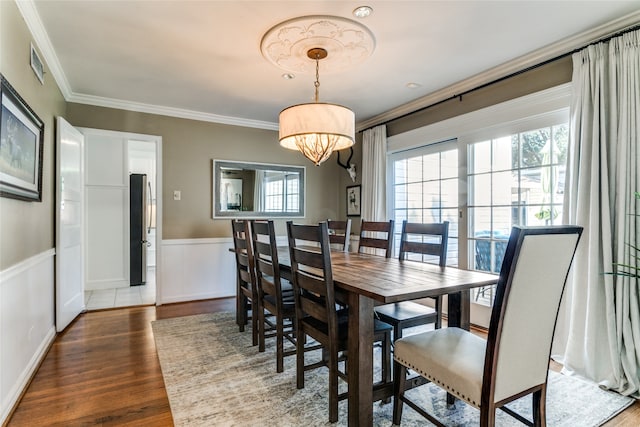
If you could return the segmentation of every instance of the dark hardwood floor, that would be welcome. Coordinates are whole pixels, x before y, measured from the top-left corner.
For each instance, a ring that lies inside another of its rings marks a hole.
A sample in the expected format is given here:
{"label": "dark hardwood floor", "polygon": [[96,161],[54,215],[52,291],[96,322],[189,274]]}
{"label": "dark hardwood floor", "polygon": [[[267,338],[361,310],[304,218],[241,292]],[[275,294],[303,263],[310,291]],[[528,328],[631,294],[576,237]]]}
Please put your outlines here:
{"label": "dark hardwood floor", "polygon": [[[152,320],[203,313],[235,310],[235,299],[219,299],[178,304],[125,308],[85,313],[57,337],[9,421],[7,426],[86,426],[91,425],[116,426],[169,426],[173,424],[151,328]],[[640,400],[604,426],[635,427],[640,425]],[[556,363],[552,368],[560,369]]]}

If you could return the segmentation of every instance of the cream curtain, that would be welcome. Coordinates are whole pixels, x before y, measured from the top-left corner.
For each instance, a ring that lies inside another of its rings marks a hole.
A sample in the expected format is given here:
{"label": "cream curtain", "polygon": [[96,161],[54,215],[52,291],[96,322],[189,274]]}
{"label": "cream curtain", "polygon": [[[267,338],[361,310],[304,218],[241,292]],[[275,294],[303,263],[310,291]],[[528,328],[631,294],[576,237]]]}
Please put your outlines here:
{"label": "cream curtain", "polygon": [[634,193],[640,190],[639,164],[640,123],[640,31],[632,31],[603,43],[592,45],[573,55],[573,86],[569,156],[566,176],[564,222],[584,226],[585,230],[573,264],[573,272],[568,282],[554,342],[554,352],[564,364],[566,372],[589,378],[623,394],[640,398],[640,299],[638,278],[609,274],[615,270],[614,263],[637,265],[638,261],[630,257],[630,243],[638,248],[640,212]]}
{"label": "cream curtain", "polygon": [[362,177],[361,200],[362,206],[361,215],[362,219],[369,221],[383,221],[387,220],[386,207],[386,160],[387,152],[386,129],[386,125],[381,125],[374,128],[363,131]]}

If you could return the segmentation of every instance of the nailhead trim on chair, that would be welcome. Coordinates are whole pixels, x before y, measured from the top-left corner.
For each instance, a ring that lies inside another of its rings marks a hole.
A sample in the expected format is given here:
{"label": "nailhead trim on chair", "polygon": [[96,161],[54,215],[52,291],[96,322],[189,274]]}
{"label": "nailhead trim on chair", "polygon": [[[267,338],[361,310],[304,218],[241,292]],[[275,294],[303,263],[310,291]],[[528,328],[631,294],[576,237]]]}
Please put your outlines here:
{"label": "nailhead trim on chair", "polygon": [[479,409],[480,404],[475,402],[475,401],[453,389],[448,385],[443,383],[430,375],[414,366],[410,363],[401,359],[394,355],[394,360],[402,364],[408,368],[413,370],[418,373],[422,376],[428,379],[428,380],[437,384],[442,388],[455,395],[461,399],[469,403]]}

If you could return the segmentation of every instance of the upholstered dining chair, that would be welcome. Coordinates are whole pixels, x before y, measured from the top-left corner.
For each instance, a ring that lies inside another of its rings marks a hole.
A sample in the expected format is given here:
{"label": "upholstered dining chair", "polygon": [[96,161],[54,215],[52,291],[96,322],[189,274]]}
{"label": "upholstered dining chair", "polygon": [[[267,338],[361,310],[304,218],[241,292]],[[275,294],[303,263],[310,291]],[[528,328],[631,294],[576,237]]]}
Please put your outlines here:
{"label": "upholstered dining chair", "polygon": [[392,248],[394,224],[394,219],[387,222],[368,221],[362,220],[361,224],[359,240],[358,252],[363,253],[367,248],[373,251],[383,250],[386,258],[390,258],[392,255]]}
{"label": "upholstered dining chair", "polygon": [[[338,401],[347,397],[346,393],[338,395],[338,379],[348,380],[347,375],[338,369],[340,353],[347,351],[348,329],[348,308],[337,309],[335,295],[329,241],[328,226],[326,222],[322,222],[318,225],[296,225],[289,221],[287,226],[297,322],[297,345],[296,376],[298,389],[304,388],[304,371],[321,366],[327,366],[329,370],[329,422],[338,421]],[[374,342],[382,341],[383,382],[390,378],[390,357],[391,327],[376,320],[374,327]],[[322,345],[327,359],[316,363],[305,366],[303,338],[308,335]]]}
{"label": "upholstered dining chair", "polygon": [[347,219],[346,221],[337,221],[329,220],[327,221],[328,225],[330,245],[335,248],[337,248],[346,252],[349,251],[350,240],[351,226],[351,219]]}
{"label": "upholstered dining chair", "polygon": [[[413,258],[409,254],[417,254],[416,258],[421,261],[425,255],[434,257],[438,260],[438,264],[442,267],[446,265],[449,222],[424,224],[418,223],[410,223],[404,220],[402,226],[402,230],[399,254],[401,260]],[[394,341],[402,337],[404,328],[414,327],[425,324],[434,323],[437,330],[441,327],[442,313],[442,295],[435,298],[435,309],[426,305],[411,301],[405,301],[380,306],[375,309],[376,316],[381,320],[393,326],[394,330]]]}
{"label": "upholstered dining chair", "polygon": [[[552,339],[561,298],[566,280],[583,227],[569,226],[547,227],[514,227],[508,242],[497,286],[487,341],[461,328],[449,327],[405,337],[395,342],[394,365],[394,402],[393,423],[400,424],[404,402],[437,425],[443,425],[440,421],[408,399],[404,392],[406,374],[408,368],[480,410],[480,426],[494,426],[495,411],[498,407],[528,425],[542,426],[546,424],[545,409],[548,369]],[[502,406],[529,393],[533,396],[533,422]]]}
{"label": "upholstered dining chair", "polygon": [[252,339],[253,345],[258,345],[258,315],[259,309],[256,283],[254,259],[250,229],[250,224],[248,220],[242,220],[235,219],[231,220],[237,275],[236,302],[236,320],[239,326],[240,333],[244,331],[250,317],[252,325]]}

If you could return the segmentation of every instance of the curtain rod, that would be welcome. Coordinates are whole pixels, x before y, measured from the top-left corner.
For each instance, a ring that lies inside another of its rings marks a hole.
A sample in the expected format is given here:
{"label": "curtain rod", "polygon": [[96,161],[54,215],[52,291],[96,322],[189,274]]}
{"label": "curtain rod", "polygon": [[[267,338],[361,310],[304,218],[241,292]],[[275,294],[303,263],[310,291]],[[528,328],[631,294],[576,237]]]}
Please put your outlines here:
{"label": "curtain rod", "polygon": [[438,105],[458,98],[461,100],[463,96],[473,92],[503,81],[556,61],[585,49],[586,47],[600,43],[607,42],[614,38],[633,31],[640,29],[640,24],[635,25],[621,30],[586,44],[582,46],[544,61],[530,66],[523,69],[480,85],[431,104],[420,108],[411,112],[406,113],[392,119],[387,120],[374,126],[364,129],[360,132],[371,129],[377,126],[384,125],[425,110],[429,109]]}

